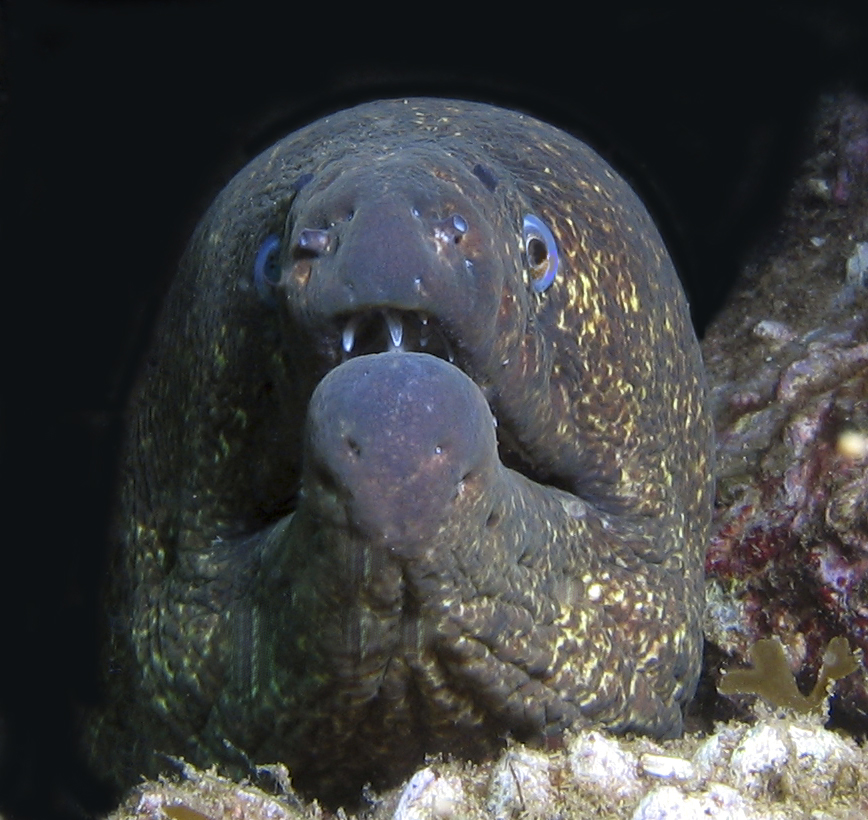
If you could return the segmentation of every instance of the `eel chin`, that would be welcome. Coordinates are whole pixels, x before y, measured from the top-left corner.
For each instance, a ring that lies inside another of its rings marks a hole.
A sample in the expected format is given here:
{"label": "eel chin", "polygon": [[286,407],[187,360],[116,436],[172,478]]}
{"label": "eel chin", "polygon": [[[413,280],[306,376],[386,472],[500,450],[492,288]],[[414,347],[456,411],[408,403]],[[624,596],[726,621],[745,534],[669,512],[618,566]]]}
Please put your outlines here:
{"label": "eel chin", "polygon": [[304,469],[302,481],[302,504],[310,507],[310,514],[335,526],[349,526],[373,544],[392,547],[418,545],[435,538],[442,521],[467,504],[464,495],[491,485],[499,473],[494,419],[480,390],[460,369],[430,354],[394,352],[357,357],[331,371],[315,390],[308,410]]}

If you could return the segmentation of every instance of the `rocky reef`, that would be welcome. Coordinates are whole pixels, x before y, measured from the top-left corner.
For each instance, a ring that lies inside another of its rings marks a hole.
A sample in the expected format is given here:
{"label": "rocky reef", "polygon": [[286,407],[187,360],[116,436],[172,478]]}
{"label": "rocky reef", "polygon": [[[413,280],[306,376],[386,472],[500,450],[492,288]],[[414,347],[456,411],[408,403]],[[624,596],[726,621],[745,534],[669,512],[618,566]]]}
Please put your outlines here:
{"label": "rocky reef", "polygon": [[[814,149],[794,185],[779,230],[745,273],[727,308],[711,326],[703,343],[717,433],[717,502],[714,531],[707,557],[707,609],[705,623],[708,671],[716,682],[720,666],[743,661],[750,646],[773,635],[781,640],[800,685],[806,692],[816,679],[825,649],[833,637],[844,636],[852,649],[868,649],[868,318],[868,104],[853,96],[828,98],[819,112]],[[836,685],[831,706],[831,720],[859,735],[868,730],[868,700],[863,673],[848,675]]]}
{"label": "rocky reef", "polygon": [[[851,739],[823,729],[817,718],[777,717],[767,713],[753,727],[740,722],[724,726],[705,738],[695,734],[660,745],[645,738],[624,740],[585,730],[568,739],[563,750],[544,752],[517,745],[509,749],[496,761],[482,765],[434,762],[415,773],[404,786],[382,795],[368,795],[367,806],[358,816],[373,820],[510,820],[514,818],[611,818],[615,820],[808,820],[854,820],[868,812],[868,756]],[[318,820],[331,816],[318,805],[301,803],[290,789],[286,769],[275,765],[266,773],[278,782],[278,795],[182,765],[179,779],[142,784],[109,820],[238,820],[242,818],[268,818],[272,820]],[[336,817],[349,817],[339,810]]]}

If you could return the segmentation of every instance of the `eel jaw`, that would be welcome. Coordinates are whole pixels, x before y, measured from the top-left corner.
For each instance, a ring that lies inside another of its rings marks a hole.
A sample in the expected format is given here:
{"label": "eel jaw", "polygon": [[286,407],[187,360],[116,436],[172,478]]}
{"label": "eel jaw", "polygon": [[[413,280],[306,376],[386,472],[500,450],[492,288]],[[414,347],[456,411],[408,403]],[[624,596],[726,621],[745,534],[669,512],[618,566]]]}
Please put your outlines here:
{"label": "eel jaw", "polygon": [[375,308],[341,317],[337,322],[341,340],[342,355],[341,362],[362,355],[396,351],[427,353],[455,364],[454,346],[438,322],[427,313],[389,308]]}
{"label": "eel jaw", "polygon": [[457,367],[475,383],[487,400],[495,421],[500,456],[503,464],[535,482],[546,484],[553,483],[550,476],[541,474],[526,451],[521,431],[504,424],[500,418],[496,385],[488,376],[485,364],[487,353],[480,358],[461,345],[438,318],[430,312],[390,306],[377,306],[340,314],[334,318],[326,350],[331,362],[328,371],[358,356],[398,351],[424,353],[437,357]]}

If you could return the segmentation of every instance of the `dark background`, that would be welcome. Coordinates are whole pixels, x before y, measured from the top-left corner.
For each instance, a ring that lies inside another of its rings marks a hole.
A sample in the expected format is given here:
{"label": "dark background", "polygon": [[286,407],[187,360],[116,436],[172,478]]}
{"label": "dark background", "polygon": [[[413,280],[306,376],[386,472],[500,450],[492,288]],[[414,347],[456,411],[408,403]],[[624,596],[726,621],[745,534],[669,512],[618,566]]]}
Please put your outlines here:
{"label": "dark background", "polygon": [[96,698],[96,592],[104,571],[105,534],[121,408],[157,303],[195,221],[213,194],[244,162],[295,126],[337,108],[372,98],[416,94],[466,97],[520,108],[585,137],[638,187],[660,223],[687,286],[699,330],[707,324],[753,244],[769,235],[821,91],[865,90],[868,31],[865,20],[844,3],[703,4],[636,3],[570,4],[566,13],[546,3],[476,12],[468,4],[413,4],[397,11],[369,6],[349,15],[332,4],[241,2],[10,0],[0,5],[0,425],[0,808],[13,817],[71,817],[106,807],[74,751],[74,709]]}

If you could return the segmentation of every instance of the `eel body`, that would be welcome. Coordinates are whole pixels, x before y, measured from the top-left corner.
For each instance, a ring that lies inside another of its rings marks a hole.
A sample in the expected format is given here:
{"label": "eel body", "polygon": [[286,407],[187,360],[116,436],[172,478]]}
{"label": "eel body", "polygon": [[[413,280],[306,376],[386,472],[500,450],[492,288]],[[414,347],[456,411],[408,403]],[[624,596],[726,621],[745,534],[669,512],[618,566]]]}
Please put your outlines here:
{"label": "eel body", "polygon": [[580,140],[522,114],[470,102],[414,99],[373,102],[324,118],[285,138],[241,170],[209,207],[182,259],[132,402],[122,470],[107,668],[109,705],[96,723],[91,748],[122,783],[160,767],[166,753],[244,773],[263,762],[285,761],[296,786],[326,800],[346,800],[366,783],[384,787],[407,773],[429,753],[485,756],[509,737],[538,742],[587,723],[662,736],[677,735],[700,670],[703,558],[712,502],[710,429],[700,355],[676,272],[649,215],[629,186]]}

